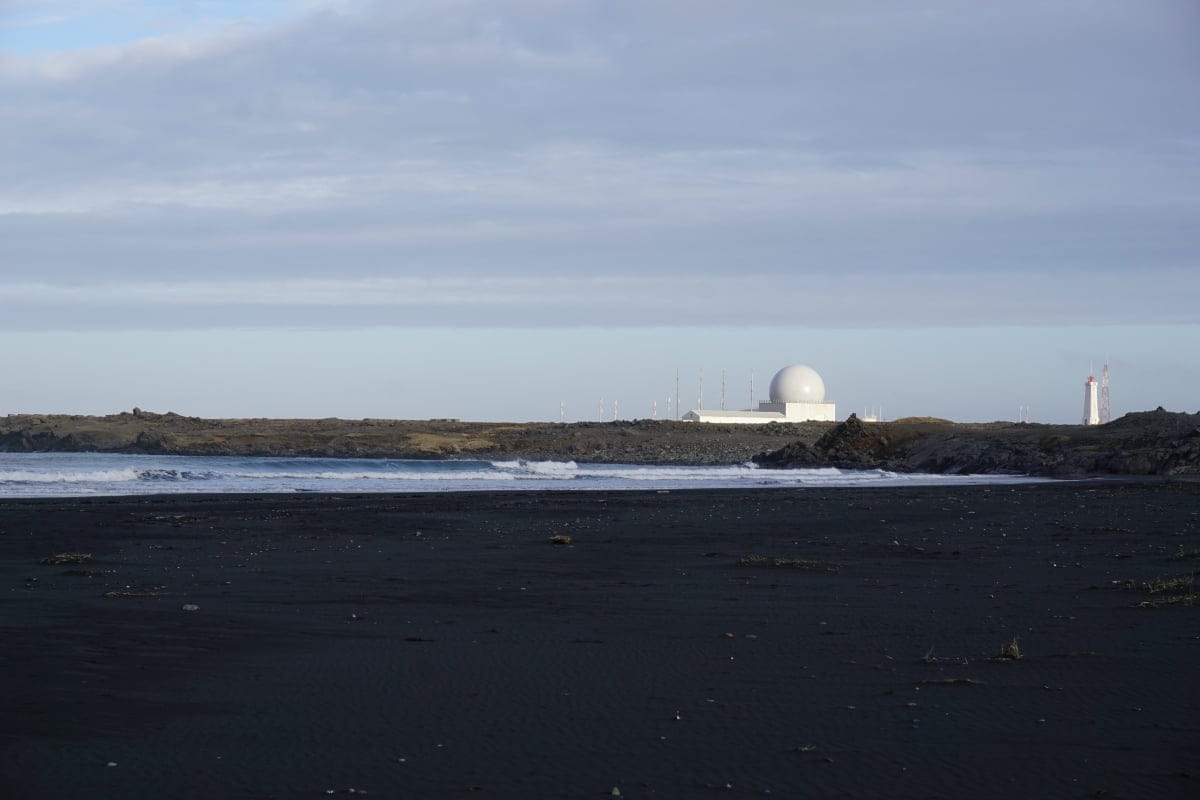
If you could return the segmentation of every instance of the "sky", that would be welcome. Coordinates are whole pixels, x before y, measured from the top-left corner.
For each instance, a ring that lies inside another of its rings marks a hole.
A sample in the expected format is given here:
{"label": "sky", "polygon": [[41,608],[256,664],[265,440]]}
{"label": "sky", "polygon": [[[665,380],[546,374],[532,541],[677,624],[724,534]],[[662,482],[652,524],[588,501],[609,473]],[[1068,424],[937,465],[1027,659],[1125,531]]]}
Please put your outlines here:
{"label": "sky", "polygon": [[728,409],[763,399],[772,373],[796,361],[816,368],[841,416],[880,408],[886,418],[925,414],[963,421],[1014,420],[1025,405],[1033,422],[1079,422],[1086,376],[1110,363],[1113,415],[1152,408],[1200,411],[1200,5],[1191,0],[1012,0],[1006,3],[659,0],[212,0],[0,0],[0,365],[0,412],[108,414],[135,407],[207,417],[456,417],[475,420],[559,420],[648,417],[720,404],[723,373]]}

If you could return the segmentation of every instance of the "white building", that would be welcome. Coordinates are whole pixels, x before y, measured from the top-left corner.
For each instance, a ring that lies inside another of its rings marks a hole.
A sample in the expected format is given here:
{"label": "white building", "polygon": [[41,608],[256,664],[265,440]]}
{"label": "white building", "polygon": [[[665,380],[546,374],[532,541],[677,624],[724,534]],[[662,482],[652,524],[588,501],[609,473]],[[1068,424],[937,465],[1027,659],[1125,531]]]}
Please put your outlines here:
{"label": "white building", "polygon": [[1085,384],[1083,425],[1096,425],[1100,424],[1100,420],[1098,394],[1098,385],[1093,375],[1089,375]]}
{"label": "white building", "polygon": [[825,385],[819,374],[809,366],[802,364],[794,364],[780,370],[771,381],[769,392],[770,402],[760,402],[757,410],[716,410],[696,409],[682,416],[685,421],[734,424],[759,424],[778,422],[836,421],[835,403],[825,402]]}

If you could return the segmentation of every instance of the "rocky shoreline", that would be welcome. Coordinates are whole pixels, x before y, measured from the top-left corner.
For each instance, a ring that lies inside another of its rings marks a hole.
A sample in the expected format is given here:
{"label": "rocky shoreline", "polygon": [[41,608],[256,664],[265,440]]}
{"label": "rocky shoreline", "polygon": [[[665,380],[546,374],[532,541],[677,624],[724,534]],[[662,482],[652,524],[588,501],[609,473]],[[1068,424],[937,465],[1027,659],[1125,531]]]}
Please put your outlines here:
{"label": "rocky shoreline", "polygon": [[1012,473],[1064,477],[1086,475],[1179,476],[1200,475],[1200,415],[1160,410],[1132,413],[1103,426],[990,423],[958,423],[928,418],[909,418],[885,423],[865,423],[852,414],[844,423],[769,424],[760,426],[704,424],[649,420],[569,423],[490,423],[449,420],[338,420],[207,419],[139,411],[101,417],[64,415],[11,415],[0,419],[0,452],[108,452],[184,455],[286,456],[430,459],[457,458],[563,460],[597,463],[716,465],[754,462],[769,468],[829,467],[939,473]]}
{"label": "rocky shoreline", "polygon": [[754,459],[760,466],[775,468],[834,467],[856,469],[884,469],[898,472],[1025,474],[1058,477],[1097,475],[1168,476],[1200,476],[1200,414],[1173,413],[1160,409],[1149,412],[1130,413],[1104,426],[1059,426],[998,423],[987,425],[957,425],[940,421],[899,421],[895,423],[864,423],[853,414],[812,443],[797,441]]}

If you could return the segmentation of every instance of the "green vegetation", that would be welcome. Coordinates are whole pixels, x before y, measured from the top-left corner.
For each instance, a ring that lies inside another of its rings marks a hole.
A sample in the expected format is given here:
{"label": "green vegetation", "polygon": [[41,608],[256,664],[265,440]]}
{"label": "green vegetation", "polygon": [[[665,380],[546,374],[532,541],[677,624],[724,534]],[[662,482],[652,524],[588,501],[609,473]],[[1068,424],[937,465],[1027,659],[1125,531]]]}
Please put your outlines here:
{"label": "green vegetation", "polygon": [[89,553],[60,553],[43,559],[40,563],[44,565],[56,565],[79,564],[86,563],[92,560],[92,555]]}
{"label": "green vegetation", "polygon": [[1124,589],[1144,592],[1156,597],[1137,603],[1138,608],[1157,608],[1163,606],[1179,604],[1192,605],[1196,602],[1198,596],[1194,589],[1194,574],[1171,576],[1160,576],[1144,582],[1129,580],[1125,582]]}
{"label": "green vegetation", "polygon": [[1194,583],[1194,574],[1167,577],[1159,576],[1145,582],[1139,582],[1132,580],[1126,581],[1124,585],[1125,590],[1141,591],[1152,594],[1190,590]]}

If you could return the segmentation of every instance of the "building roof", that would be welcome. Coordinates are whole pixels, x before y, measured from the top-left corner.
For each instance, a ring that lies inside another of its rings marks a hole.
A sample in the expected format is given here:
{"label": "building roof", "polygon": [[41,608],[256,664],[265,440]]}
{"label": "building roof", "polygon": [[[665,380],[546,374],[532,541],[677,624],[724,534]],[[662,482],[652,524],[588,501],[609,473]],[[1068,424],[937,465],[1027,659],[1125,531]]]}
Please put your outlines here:
{"label": "building roof", "polygon": [[705,410],[693,410],[684,415],[685,418],[691,415],[719,418],[753,418],[767,420],[786,420],[784,412],[770,411],[730,410]]}

